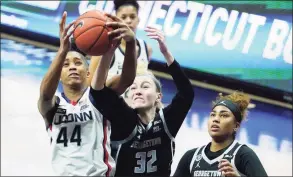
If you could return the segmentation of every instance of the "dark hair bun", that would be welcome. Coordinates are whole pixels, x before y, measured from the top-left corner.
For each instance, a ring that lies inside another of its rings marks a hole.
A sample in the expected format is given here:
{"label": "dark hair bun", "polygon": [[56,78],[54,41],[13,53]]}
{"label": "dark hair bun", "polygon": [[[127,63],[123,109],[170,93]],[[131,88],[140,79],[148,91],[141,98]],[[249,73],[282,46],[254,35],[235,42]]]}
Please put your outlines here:
{"label": "dark hair bun", "polygon": [[135,0],[114,0],[114,7],[116,11],[117,11],[121,6],[128,5],[134,6],[137,10],[138,12],[139,10],[139,5],[137,1]]}

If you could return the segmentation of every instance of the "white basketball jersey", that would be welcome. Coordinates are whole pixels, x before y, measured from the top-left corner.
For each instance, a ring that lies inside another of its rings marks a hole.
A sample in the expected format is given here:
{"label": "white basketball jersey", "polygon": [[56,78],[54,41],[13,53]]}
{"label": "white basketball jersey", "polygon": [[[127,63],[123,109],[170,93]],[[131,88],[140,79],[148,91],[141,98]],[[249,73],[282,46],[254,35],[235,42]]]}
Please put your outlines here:
{"label": "white basketball jersey", "polygon": [[60,100],[59,105],[54,116],[53,121],[48,131],[51,141],[52,157],[52,165],[53,169],[58,175],[71,176],[113,176],[115,172],[115,163],[110,154],[110,124],[100,113],[94,106],[94,102],[89,94],[89,87],[77,103],[72,103],[66,98],[64,94],[58,95]]}
{"label": "white basketball jersey", "polygon": [[[112,62],[109,70],[107,79],[109,79],[115,75],[119,75],[122,73],[122,69],[124,60],[124,53],[120,47],[118,47],[115,51],[115,53],[114,58]],[[148,65],[149,63],[147,47],[145,42],[141,39],[137,39],[137,43],[139,46],[138,56],[137,61],[137,71],[140,72],[143,70],[147,70]]]}

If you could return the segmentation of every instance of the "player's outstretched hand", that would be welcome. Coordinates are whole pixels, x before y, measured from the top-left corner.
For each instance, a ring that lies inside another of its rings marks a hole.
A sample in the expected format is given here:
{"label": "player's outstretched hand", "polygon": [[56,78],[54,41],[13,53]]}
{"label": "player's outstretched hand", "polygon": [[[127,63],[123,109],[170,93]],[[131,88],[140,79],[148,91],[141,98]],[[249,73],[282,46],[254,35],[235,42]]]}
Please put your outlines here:
{"label": "player's outstretched hand", "polygon": [[113,38],[113,42],[117,42],[123,39],[127,42],[130,42],[135,40],[135,35],[134,33],[128,25],[124,23],[121,19],[113,15],[106,13],[104,14],[112,20],[113,21],[106,22],[106,26],[111,27],[115,30],[108,32],[109,37]]}
{"label": "player's outstretched hand", "polygon": [[233,166],[232,165],[227,159],[221,159],[218,167],[220,172],[223,172],[221,173],[225,176],[229,176],[233,177],[240,176]]}
{"label": "player's outstretched hand", "polygon": [[68,32],[70,28],[71,28],[75,21],[72,22],[65,27],[66,20],[67,16],[67,12],[65,11],[62,16],[61,20],[59,24],[59,29],[60,45],[60,49],[66,52],[68,52],[70,46],[69,37],[73,34],[74,30],[73,28],[70,32]]}
{"label": "player's outstretched hand", "polygon": [[168,50],[167,46],[165,42],[165,36],[163,32],[162,31],[150,26],[147,26],[145,30],[147,32],[147,36],[148,36],[152,39],[154,39],[158,41],[160,49],[160,51],[164,54],[168,52]]}

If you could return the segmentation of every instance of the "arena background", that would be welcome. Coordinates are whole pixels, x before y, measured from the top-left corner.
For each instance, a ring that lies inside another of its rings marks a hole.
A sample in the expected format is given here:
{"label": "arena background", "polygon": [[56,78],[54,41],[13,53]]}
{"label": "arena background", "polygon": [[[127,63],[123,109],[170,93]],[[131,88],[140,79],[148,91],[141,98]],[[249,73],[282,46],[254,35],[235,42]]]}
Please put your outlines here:
{"label": "arena background", "polygon": [[[218,92],[229,93],[235,89],[242,90],[250,94],[253,99],[247,122],[244,122],[237,136],[237,140],[248,145],[255,150],[269,175],[292,176],[292,6],[292,1],[241,1],[237,2],[227,1],[140,1],[141,8],[140,15],[140,23],[137,35],[147,41],[155,49],[150,67],[161,81],[163,85],[163,103],[169,103],[175,92],[175,88],[168,74],[166,74],[162,64],[164,60],[157,47],[157,43],[146,38],[143,30],[146,25],[156,26],[164,31],[167,37],[167,43],[176,58],[185,69],[194,86],[195,96],[194,103],[176,138],[176,151],[172,169],[174,171],[181,156],[189,149],[203,145],[210,141],[206,126],[212,100],[217,96]],[[44,122],[38,112],[37,105],[40,82],[56,52],[58,45],[58,23],[64,10],[68,11],[68,23],[87,10],[94,8],[108,12],[113,12],[113,1],[82,1],[78,2],[50,1],[27,1],[7,2],[1,2],[1,175],[53,175],[51,171],[49,149],[49,139],[46,133]],[[63,91],[61,85],[57,91]],[[208,30],[214,27],[214,31]],[[222,18],[217,20],[217,16]]]}

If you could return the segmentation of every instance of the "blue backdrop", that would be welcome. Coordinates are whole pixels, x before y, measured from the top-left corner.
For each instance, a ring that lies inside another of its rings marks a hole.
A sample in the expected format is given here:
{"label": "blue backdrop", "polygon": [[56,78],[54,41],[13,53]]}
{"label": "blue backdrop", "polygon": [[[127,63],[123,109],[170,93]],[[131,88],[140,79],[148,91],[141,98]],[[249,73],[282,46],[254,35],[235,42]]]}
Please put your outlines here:
{"label": "blue backdrop", "polygon": [[[192,1],[162,1],[158,2],[150,1],[141,1],[140,22],[137,33],[138,36],[146,40],[154,49],[153,60],[164,61],[157,46],[156,42],[147,38],[143,29],[148,25],[160,28],[165,32],[170,49],[183,66],[193,69],[235,78],[286,91],[292,92],[292,13],[285,12],[281,13],[275,9],[269,8],[269,2],[262,6],[260,2],[251,3],[251,2],[242,3],[235,6],[227,6],[234,3],[226,3],[220,8],[214,5],[212,6]],[[8,25],[27,30],[49,35],[49,36],[58,37],[58,24],[61,16],[64,10],[68,11],[68,22],[73,20],[86,11],[92,9],[97,9],[109,12],[113,12],[113,1],[80,1],[68,2],[62,1],[46,2],[30,1],[8,2],[4,1],[1,5],[1,25]],[[290,4],[283,2],[283,6],[290,10]],[[231,44],[231,40],[235,37],[239,33],[238,39],[235,38],[234,44]],[[195,36],[201,39],[196,42],[194,40]],[[215,28],[210,33],[208,29]],[[214,39],[217,34],[219,39]],[[248,47],[244,47],[246,43]]]}

